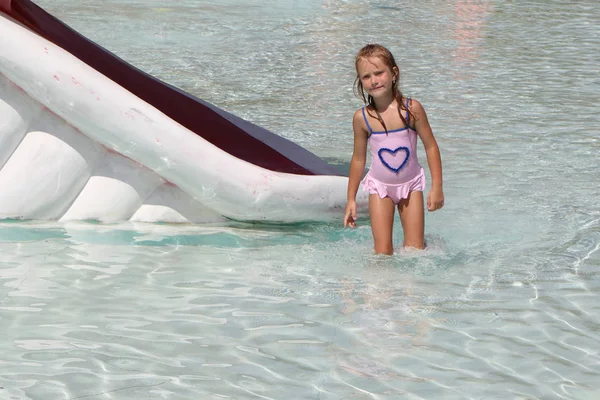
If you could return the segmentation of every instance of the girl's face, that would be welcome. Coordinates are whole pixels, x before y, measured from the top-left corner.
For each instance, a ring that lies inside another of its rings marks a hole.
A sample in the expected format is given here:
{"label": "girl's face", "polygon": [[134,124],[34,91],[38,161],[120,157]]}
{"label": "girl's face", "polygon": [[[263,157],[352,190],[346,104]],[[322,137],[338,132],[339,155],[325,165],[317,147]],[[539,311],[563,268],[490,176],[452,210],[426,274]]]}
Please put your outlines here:
{"label": "girl's face", "polygon": [[393,94],[394,85],[394,81],[397,77],[397,67],[393,67],[393,69],[386,65],[380,57],[369,57],[360,59],[357,64],[357,73],[365,91],[375,99],[379,98],[383,96],[388,96]]}

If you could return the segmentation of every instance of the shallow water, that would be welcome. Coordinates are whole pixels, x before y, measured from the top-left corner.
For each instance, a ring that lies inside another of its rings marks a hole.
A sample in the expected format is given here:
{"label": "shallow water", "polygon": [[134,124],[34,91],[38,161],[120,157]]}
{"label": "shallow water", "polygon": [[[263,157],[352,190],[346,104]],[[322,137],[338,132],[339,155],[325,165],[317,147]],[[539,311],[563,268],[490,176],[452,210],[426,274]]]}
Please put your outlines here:
{"label": "shallow water", "polygon": [[[345,169],[352,150],[350,119],[360,101],[352,96],[354,52],[366,42],[379,42],[391,48],[400,63],[402,90],[424,103],[443,154],[446,208],[426,217],[427,250],[386,258],[371,256],[372,239],[367,220],[351,231],[334,225],[258,226],[242,224],[199,226],[69,223],[7,221],[0,224],[0,399],[398,399],[597,399],[600,395],[600,309],[596,300],[600,292],[599,104],[600,8],[595,1],[421,1],[341,1],[198,1],[134,1],[46,0],[37,2],[76,29],[138,67],[205,100],[289,138]],[[396,224],[396,242],[401,243],[401,228]]]}

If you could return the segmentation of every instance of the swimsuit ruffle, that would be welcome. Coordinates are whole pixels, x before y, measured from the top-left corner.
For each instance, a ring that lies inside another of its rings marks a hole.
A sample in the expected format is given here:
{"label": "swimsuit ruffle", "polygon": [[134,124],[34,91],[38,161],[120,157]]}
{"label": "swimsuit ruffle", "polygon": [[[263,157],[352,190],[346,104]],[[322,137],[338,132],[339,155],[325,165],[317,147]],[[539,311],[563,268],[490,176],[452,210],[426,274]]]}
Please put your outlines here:
{"label": "swimsuit ruffle", "polygon": [[377,194],[382,198],[389,197],[396,203],[403,199],[408,198],[411,191],[424,191],[426,183],[424,172],[422,167],[420,173],[414,178],[404,183],[395,185],[383,183],[371,177],[369,172],[364,178],[361,183],[363,190],[371,194]]}

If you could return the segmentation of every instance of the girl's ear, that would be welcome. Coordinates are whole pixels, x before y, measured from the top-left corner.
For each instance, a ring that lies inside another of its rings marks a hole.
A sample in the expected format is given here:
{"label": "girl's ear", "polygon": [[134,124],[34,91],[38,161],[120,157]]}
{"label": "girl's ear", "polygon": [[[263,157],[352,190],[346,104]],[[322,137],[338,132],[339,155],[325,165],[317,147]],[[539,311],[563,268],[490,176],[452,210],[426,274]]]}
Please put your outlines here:
{"label": "girl's ear", "polygon": [[395,66],[392,68],[393,76],[395,81],[398,81],[399,77],[399,70],[397,66]]}

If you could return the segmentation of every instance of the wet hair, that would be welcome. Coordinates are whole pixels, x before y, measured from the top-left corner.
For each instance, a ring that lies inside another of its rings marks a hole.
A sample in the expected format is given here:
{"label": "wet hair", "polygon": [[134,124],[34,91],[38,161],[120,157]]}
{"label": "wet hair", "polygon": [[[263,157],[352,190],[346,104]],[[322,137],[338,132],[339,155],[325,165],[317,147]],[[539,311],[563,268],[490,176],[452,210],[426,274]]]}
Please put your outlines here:
{"label": "wet hair", "polygon": [[[358,66],[360,61],[368,58],[377,57],[393,72],[393,67],[399,69],[392,53],[384,46],[377,44],[368,44],[359,50],[355,58],[355,66],[357,74],[355,81],[354,89],[357,96],[362,99],[365,105],[371,105],[375,111],[376,116],[372,115],[367,107],[367,114],[379,121],[387,134],[388,130],[374,103],[373,96],[366,96],[362,82],[358,73]],[[412,120],[413,114],[407,108],[402,100],[403,96],[399,86],[399,72],[393,85],[394,96],[398,104],[398,109],[399,115],[405,126],[408,127],[407,121],[401,110],[406,110]]]}

